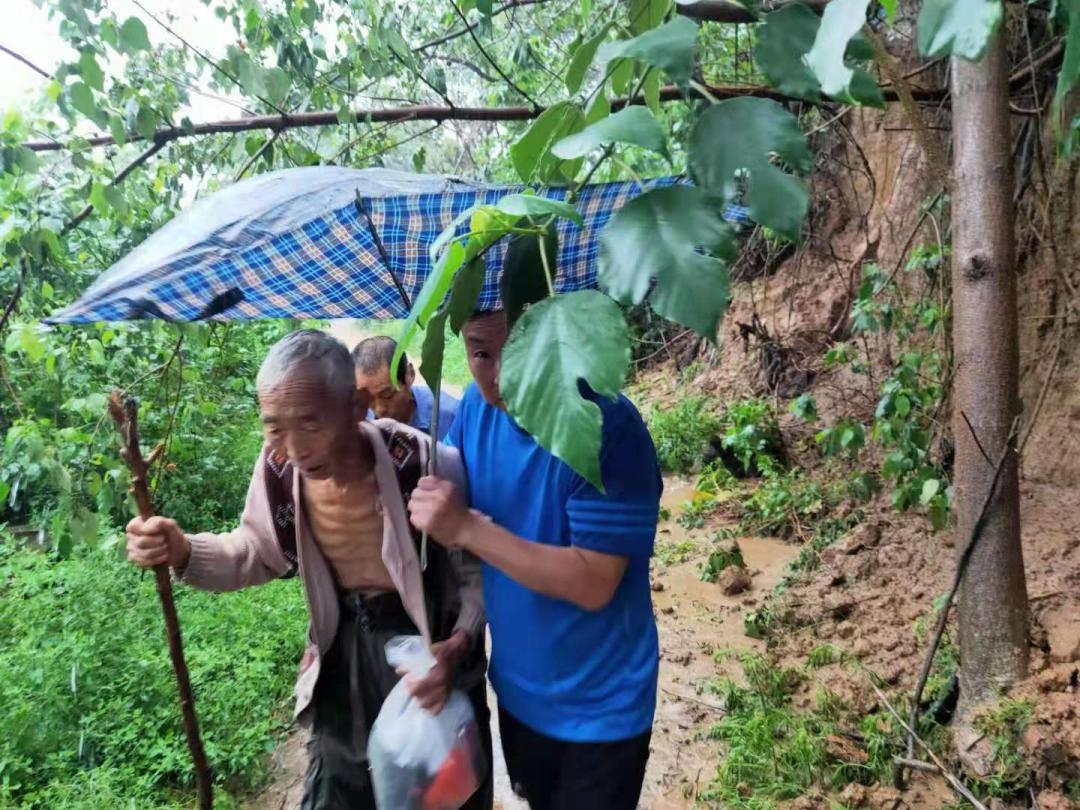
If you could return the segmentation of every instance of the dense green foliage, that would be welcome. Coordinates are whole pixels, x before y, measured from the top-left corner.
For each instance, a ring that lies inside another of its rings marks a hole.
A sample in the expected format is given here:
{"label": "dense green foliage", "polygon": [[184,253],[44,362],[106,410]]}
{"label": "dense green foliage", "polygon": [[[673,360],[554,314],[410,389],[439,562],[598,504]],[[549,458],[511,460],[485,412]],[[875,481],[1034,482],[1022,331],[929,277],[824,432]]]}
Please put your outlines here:
{"label": "dense green foliage", "polygon": [[116,452],[117,436],[105,413],[106,395],[114,385],[144,400],[142,428],[146,449],[163,440],[167,450],[154,482],[157,509],[193,529],[218,529],[234,523],[261,440],[256,415],[253,378],[268,344],[289,327],[282,324],[240,327],[99,326],[89,329],[46,332],[29,325],[17,325],[8,342],[9,380],[22,392],[18,399],[6,400],[0,418],[10,419],[0,465],[1,520],[48,527],[51,542],[65,555],[75,539],[93,545],[130,517],[126,494],[127,473]]}
{"label": "dense green foliage", "polygon": [[[896,281],[876,265],[868,265],[852,308],[852,340],[832,347],[826,358],[826,367],[846,366],[865,379],[879,397],[872,421],[867,425],[854,415],[844,417],[817,433],[817,441],[826,456],[857,458],[869,440],[882,457],[880,477],[889,486],[892,505],[901,511],[911,508],[923,508],[936,529],[948,524],[952,493],[941,444],[942,432],[938,416],[942,408],[950,358],[942,346],[948,314],[941,275],[943,257],[939,247],[919,246],[906,265],[909,273],[920,275],[923,288],[917,297],[905,300]],[[884,356],[889,371],[883,381],[873,377]]]}
{"label": "dense green foliage", "polygon": [[706,455],[711,442],[720,432],[721,423],[716,414],[710,410],[708,400],[704,397],[687,397],[668,407],[654,406],[648,416],[648,423],[662,469],[670,472],[687,473]]}
{"label": "dense green foliage", "polygon": [[[81,548],[64,562],[39,552],[17,551],[11,539],[0,534],[0,805],[50,808],[125,806],[132,800],[141,808],[165,801],[171,791],[191,784],[192,769],[177,710],[175,688],[152,577],[144,576],[110,551]],[[218,782],[238,791],[254,786],[267,765],[269,749],[291,715],[291,688],[304,642],[306,612],[298,581],[287,581],[237,594],[212,595],[179,588],[176,596],[205,745]],[[100,795],[86,796],[88,788],[124,800],[113,805]]]}

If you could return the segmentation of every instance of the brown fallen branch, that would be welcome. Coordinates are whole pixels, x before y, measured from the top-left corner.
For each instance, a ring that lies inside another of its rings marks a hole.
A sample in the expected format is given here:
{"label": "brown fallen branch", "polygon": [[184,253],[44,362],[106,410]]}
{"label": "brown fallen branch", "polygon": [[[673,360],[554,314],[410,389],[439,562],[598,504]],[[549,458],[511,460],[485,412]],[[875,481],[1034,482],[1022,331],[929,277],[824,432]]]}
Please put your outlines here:
{"label": "brown fallen branch", "polygon": [[868,680],[871,687],[879,699],[894,718],[918,743],[933,763],[923,763],[917,760],[912,761],[914,757],[897,757],[894,761],[898,766],[915,767],[920,770],[928,770],[928,765],[939,772],[953,790],[970,803],[978,810],[988,810],[967,787],[962,781],[947,769],[928,744],[915,734],[914,729],[906,724],[896,709],[868,675]]}
{"label": "brown fallen branch", "polygon": [[[918,740],[915,732],[920,714],[921,699],[939,646],[945,631],[950,610],[975,547],[984,529],[1003,472],[1010,455],[1014,453],[1018,425],[1014,423],[1005,446],[1000,455],[990,487],[985,497],[977,519],[959,556],[953,580],[940,611],[934,635],[928,648],[912,699],[909,724],[904,726],[908,731],[907,758],[913,758],[915,745]],[[902,777],[902,767],[899,766],[898,775]]]}
{"label": "brown fallen branch", "polygon": [[[425,121],[524,121],[536,119],[546,108],[528,106],[472,107],[433,105],[407,105],[400,107],[352,110],[356,120],[365,123]],[[341,125],[340,113],[336,109],[309,112],[252,116],[200,123],[187,128],[168,127],[157,130],[152,140],[162,144],[188,137],[266,129],[279,130]],[[780,102],[805,101],[788,96],[770,87],[759,85],[726,84],[702,86],[710,97],[721,100],[748,96],[773,99]],[[65,150],[69,146],[59,140],[27,141],[22,146],[36,152]],[[688,94],[678,87],[669,84],[660,89],[660,101],[667,102],[686,100]],[[937,102],[943,98],[944,90],[912,88],[913,98],[918,101]],[[612,100],[611,108],[616,111],[630,105],[644,105],[645,98],[641,94]],[[90,146],[106,146],[116,144],[112,136],[103,135],[84,140]],[[886,102],[899,100],[894,90],[883,90]],[[689,98],[704,98],[700,90],[689,90]],[[144,140],[133,132],[128,141]],[[820,103],[830,103],[826,98]]]}
{"label": "brown fallen branch", "polygon": [[[170,655],[179,691],[185,736],[193,759],[200,810],[211,810],[213,802],[209,765],[201,742],[190,679],[184,656],[182,641],[168,566],[162,563],[154,568],[157,589],[163,611]],[[122,438],[121,454],[131,473],[131,491],[138,506],[140,516],[146,520],[154,515],[147,485],[148,464],[140,450],[137,420],[137,406],[134,399],[123,400],[120,391],[114,391],[110,397],[108,405],[110,415],[117,426]]]}

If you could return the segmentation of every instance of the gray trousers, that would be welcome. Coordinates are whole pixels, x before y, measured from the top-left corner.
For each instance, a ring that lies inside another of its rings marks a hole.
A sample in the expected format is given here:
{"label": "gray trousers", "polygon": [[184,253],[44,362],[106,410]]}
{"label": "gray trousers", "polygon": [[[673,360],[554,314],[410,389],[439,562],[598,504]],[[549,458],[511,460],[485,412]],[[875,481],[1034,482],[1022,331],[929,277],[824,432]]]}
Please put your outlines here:
{"label": "gray trousers", "polygon": [[[385,643],[395,636],[418,634],[417,628],[405,611],[397,593],[343,599],[341,620],[334,644],[323,662],[309,714],[313,734],[308,744],[309,761],[301,810],[377,810],[366,753],[368,736],[384,700],[400,678],[385,660]],[[482,680],[467,692],[475,713],[488,765],[486,779],[462,810],[491,810],[493,803],[493,783],[491,774],[492,746],[485,684]]]}

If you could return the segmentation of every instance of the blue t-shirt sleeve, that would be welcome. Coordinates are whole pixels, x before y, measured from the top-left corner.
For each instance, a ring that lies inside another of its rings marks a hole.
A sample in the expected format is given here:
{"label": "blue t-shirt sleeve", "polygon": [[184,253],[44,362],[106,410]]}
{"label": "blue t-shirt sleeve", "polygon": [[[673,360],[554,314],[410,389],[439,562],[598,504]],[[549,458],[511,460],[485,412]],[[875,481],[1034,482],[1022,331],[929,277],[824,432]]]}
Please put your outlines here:
{"label": "blue t-shirt sleeve", "polygon": [[659,514],[659,502],[662,486],[655,449],[647,430],[635,410],[626,402],[623,406],[606,409],[600,463],[606,492],[602,493],[579,476],[571,490],[567,505],[572,545],[599,552],[628,557],[648,557],[652,555]]}

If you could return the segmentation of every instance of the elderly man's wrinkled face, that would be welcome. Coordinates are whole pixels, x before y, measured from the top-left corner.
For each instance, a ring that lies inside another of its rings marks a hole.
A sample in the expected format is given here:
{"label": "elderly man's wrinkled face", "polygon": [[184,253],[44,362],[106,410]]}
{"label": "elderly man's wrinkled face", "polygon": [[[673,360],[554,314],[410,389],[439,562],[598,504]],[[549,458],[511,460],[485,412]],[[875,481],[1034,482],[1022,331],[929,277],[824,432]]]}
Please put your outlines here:
{"label": "elderly man's wrinkled face", "polygon": [[405,379],[396,389],[393,384],[388,365],[383,365],[375,373],[367,373],[357,368],[355,374],[356,386],[371,403],[371,407],[377,418],[390,418],[406,424],[412,419],[416,407],[411,388],[415,380],[415,371],[411,363],[407,367]]}
{"label": "elderly man's wrinkled face", "polygon": [[504,312],[496,312],[475,316],[466,323],[462,332],[464,339],[470,371],[485,401],[498,408],[505,410],[505,406],[499,391],[499,381],[502,351],[507,339],[508,331]]}
{"label": "elderly man's wrinkled face", "polygon": [[358,414],[366,414],[369,402],[365,394],[354,392],[349,396],[341,396],[328,388],[317,367],[302,364],[293,369],[274,385],[258,391],[261,418],[265,439],[275,453],[285,456],[306,477],[318,480],[332,477],[347,453],[354,449],[355,443],[349,440],[356,434]]}

